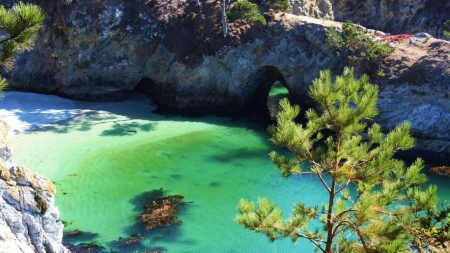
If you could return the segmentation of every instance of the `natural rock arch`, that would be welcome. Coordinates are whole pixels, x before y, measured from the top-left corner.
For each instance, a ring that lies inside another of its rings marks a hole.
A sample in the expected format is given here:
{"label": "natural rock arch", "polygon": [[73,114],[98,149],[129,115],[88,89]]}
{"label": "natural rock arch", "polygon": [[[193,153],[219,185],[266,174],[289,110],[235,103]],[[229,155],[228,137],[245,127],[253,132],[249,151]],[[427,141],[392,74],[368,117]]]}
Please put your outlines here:
{"label": "natural rock arch", "polygon": [[281,82],[291,94],[291,90],[284,77],[277,67],[273,66],[263,66],[258,69],[254,75],[252,79],[252,83],[253,87],[257,87],[254,92],[250,99],[250,105],[253,110],[260,112],[267,111],[267,100],[271,89],[275,82],[277,81]]}

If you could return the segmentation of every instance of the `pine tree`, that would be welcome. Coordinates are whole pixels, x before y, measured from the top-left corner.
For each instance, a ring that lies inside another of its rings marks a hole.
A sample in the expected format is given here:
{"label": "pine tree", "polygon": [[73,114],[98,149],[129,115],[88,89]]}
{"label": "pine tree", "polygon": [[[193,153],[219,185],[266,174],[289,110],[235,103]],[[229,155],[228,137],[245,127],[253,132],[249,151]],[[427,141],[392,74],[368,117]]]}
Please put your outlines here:
{"label": "pine tree", "polygon": [[[31,50],[35,39],[37,30],[40,28],[45,16],[41,8],[35,5],[20,3],[14,5],[11,9],[7,9],[3,6],[0,6],[0,45],[1,49],[0,64],[8,71],[12,70],[14,65],[14,56],[19,53],[26,51]],[[0,76],[0,92],[7,84],[7,80]]]}
{"label": "pine tree", "polygon": [[[365,74],[359,79],[354,78],[353,69],[346,68],[342,76],[338,76],[333,84],[330,71],[322,71],[311,87],[309,94],[321,107],[320,113],[310,108],[306,113],[307,123],[303,125],[293,121],[300,114],[300,108],[296,105],[292,106],[286,99],[280,102],[282,110],[277,116],[277,126],[271,126],[267,129],[272,136],[271,140],[278,146],[287,148],[293,155],[289,157],[272,151],[269,155],[284,177],[299,174],[315,174],[328,193],[329,198],[320,206],[307,206],[303,201],[295,204],[290,217],[284,218],[281,210],[265,198],[260,198],[256,204],[242,198],[238,206],[239,213],[235,220],[246,228],[265,234],[272,240],[290,237],[294,242],[303,237],[315,245],[316,251],[328,253],[335,252],[406,252],[418,235],[427,235],[430,229],[426,228],[424,219],[427,214],[438,214],[436,208],[438,201],[436,194],[437,188],[433,185],[424,190],[421,185],[428,179],[421,171],[424,166],[423,159],[418,159],[409,166],[394,157],[395,151],[413,148],[414,140],[410,134],[410,122],[404,122],[385,135],[379,124],[369,122],[379,113],[376,108],[378,88],[368,82],[368,78]],[[321,221],[323,228],[310,229],[311,221]],[[300,163],[308,164],[306,171],[301,170]],[[445,218],[448,213],[448,209],[441,215]],[[449,229],[438,224],[438,229]]]}

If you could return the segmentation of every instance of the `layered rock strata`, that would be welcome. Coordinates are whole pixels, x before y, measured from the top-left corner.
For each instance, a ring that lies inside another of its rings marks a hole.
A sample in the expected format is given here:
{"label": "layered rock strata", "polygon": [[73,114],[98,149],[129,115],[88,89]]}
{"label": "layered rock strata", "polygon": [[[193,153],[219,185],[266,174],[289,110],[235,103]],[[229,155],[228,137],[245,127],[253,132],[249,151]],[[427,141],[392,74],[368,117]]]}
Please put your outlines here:
{"label": "layered rock strata", "polygon": [[11,146],[7,143],[6,138],[9,128],[7,124],[0,120],[0,253],[67,253],[68,251],[62,244],[63,228],[63,224],[57,220],[59,216],[59,212],[58,208],[54,206],[56,188],[50,180],[40,175],[25,167],[13,164],[12,159]]}

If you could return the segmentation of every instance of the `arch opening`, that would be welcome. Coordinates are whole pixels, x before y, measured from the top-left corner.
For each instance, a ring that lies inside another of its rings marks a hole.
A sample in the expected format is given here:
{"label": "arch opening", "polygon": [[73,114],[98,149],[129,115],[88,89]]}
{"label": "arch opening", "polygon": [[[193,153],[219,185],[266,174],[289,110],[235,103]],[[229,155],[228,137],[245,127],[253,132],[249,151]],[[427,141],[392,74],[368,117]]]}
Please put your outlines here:
{"label": "arch opening", "polygon": [[151,91],[151,89],[155,86],[155,82],[151,79],[147,77],[142,77],[141,79],[134,88],[134,90],[142,93],[146,95],[148,95]]}
{"label": "arch opening", "polygon": [[256,87],[258,87],[255,91],[252,101],[252,110],[265,117],[269,117],[272,121],[276,119],[276,114],[280,111],[279,105],[279,101],[284,98],[291,98],[291,93],[282,74],[276,67],[272,66],[264,66],[258,70],[253,80]]}
{"label": "arch opening", "polygon": [[281,82],[277,80],[273,85],[270,90],[267,99],[267,109],[271,120],[276,120],[276,116],[281,109],[279,103],[279,101],[285,98],[286,98],[290,100],[290,94],[288,90]]}

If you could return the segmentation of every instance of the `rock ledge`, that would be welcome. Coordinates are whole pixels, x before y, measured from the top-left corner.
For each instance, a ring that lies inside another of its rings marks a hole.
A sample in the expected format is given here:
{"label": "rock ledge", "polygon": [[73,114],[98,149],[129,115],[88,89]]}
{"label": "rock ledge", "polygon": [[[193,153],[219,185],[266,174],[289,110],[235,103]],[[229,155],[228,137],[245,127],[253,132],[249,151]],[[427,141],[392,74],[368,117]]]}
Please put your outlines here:
{"label": "rock ledge", "polygon": [[7,133],[9,132],[9,126],[4,122],[0,120],[0,232],[0,253],[63,253],[70,252],[62,245],[63,225],[61,221],[57,221],[59,214],[58,208],[54,206],[56,189],[53,183],[48,179],[25,167],[16,165],[12,163],[12,157],[11,146],[6,140]]}

